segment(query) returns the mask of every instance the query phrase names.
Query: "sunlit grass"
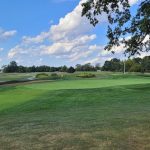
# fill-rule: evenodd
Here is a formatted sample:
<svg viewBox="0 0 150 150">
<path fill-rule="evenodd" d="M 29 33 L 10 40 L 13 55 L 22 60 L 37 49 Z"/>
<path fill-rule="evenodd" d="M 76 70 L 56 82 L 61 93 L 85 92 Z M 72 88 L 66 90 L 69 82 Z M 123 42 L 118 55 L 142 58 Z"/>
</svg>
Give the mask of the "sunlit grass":
<svg viewBox="0 0 150 150">
<path fill-rule="evenodd" d="M 45 83 L 14 86 L 4 86 L 0 87 L 0 149 L 4 150 L 15 149 L 23 150 L 24 149 L 62 149 L 85 150 L 90 149 L 103 150 L 113 150 L 111 149 L 120 150 L 141 150 L 150 149 L 150 77 L 134 76 L 121 76 L 117 74 L 117 77 L 111 74 L 107 79 L 103 78 L 76 80 L 70 77 L 68 80 L 52 81 Z"/>
</svg>

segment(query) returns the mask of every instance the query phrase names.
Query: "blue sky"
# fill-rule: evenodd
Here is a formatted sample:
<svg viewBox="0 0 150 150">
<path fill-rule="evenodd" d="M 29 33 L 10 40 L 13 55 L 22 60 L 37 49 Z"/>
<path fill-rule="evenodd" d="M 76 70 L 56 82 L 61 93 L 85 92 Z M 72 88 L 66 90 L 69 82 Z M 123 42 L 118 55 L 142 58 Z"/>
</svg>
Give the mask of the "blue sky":
<svg viewBox="0 0 150 150">
<path fill-rule="evenodd" d="M 107 26 L 107 22 L 105 14 L 100 17 L 100 23 L 95 29 L 90 25 L 87 19 L 81 16 L 81 1 L 77 0 L 12 0 L 14 1 L 6 0 L 1 0 L 0 3 L 0 66 L 7 64 L 11 61 L 14 60 L 18 62 L 18 64 L 27 66 L 36 65 L 46 65 L 57 66 L 64 65 L 73 66 L 76 64 L 92 63 L 93 64 L 99 63 L 103 64 L 105 60 L 115 57 L 122 59 L 124 58 L 123 51 L 123 47 L 114 48 L 117 50 L 116 55 L 107 52 L 103 49 L 107 42 L 106 33 Z M 132 7 L 131 9 L 134 14 L 138 0 L 130 0 Z"/>
</svg>

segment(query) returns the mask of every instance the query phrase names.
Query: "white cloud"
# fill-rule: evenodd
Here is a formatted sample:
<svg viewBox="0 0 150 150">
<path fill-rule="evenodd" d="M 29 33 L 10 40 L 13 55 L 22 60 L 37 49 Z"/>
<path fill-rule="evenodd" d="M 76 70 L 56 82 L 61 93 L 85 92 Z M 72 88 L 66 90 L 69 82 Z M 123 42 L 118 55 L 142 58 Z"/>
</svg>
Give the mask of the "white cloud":
<svg viewBox="0 0 150 150">
<path fill-rule="evenodd" d="M 123 54 L 125 50 L 124 46 L 122 43 L 120 46 L 116 46 L 112 47 L 112 51 L 116 53 L 114 54 Z M 109 55 L 113 54 L 111 53 L 113 52 L 102 49 L 99 55 L 104 56 Z"/>
<path fill-rule="evenodd" d="M 137 3 L 139 3 L 137 2 L 141 0 L 129 0 L 129 3 L 131 6 Z"/>
<path fill-rule="evenodd" d="M 67 14 L 63 19 L 62 17 L 57 25 L 52 25 L 49 31 L 47 32 L 43 32 L 38 35 L 34 37 L 24 36 L 21 43 L 17 45 L 9 51 L 8 58 L 12 58 L 19 55 L 23 55 L 27 53 L 31 55 L 34 53 L 35 55 L 35 50 L 38 54 L 39 55 L 52 55 L 60 58 L 64 57 L 69 58 L 72 62 L 72 60 L 77 60 L 77 58 L 82 58 L 80 54 L 83 53 L 82 56 L 87 53 L 86 50 L 91 51 L 90 49 L 94 49 L 96 47 L 90 47 L 90 42 L 96 38 L 96 34 L 90 34 L 90 32 L 93 27 L 92 27 L 87 19 L 83 17 L 81 17 L 81 12 L 82 8 L 81 5 L 81 1 L 78 6 L 71 12 Z M 46 40 L 50 43 L 44 46 Z M 39 48 L 40 44 L 42 44 L 41 48 Z M 76 59 L 74 57 L 74 59 L 71 57 L 76 56 Z"/>
<path fill-rule="evenodd" d="M 24 56 L 28 57 L 32 57 L 41 55 L 41 51 L 42 51 L 44 50 L 46 46 L 44 45 L 36 46 L 38 45 L 26 45 L 22 44 L 20 45 L 16 45 L 14 48 L 10 49 L 9 53 L 8 54 L 8 58 L 11 59 L 17 57 L 15 58 Z"/>
<path fill-rule="evenodd" d="M 12 58 L 16 55 L 19 54 L 23 54 L 24 50 L 23 48 L 18 45 L 13 48 L 11 49 L 10 50 L 8 54 L 8 57 L 11 58 Z"/>
<path fill-rule="evenodd" d="M 14 36 L 17 32 L 18 31 L 14 30 L 6 31 L 0 28 L 0 41 L 6 40 Z"/>
<path fill-rule="evenodd" d="M 86 64 L 89 63 L 93 65 L 97 64 L 95 63 L 100 63 L 101 62 L 101 58 L 99 57 L 95 58 L 82 62 L 84 63 L 82 64 Z"/>
<path fill-rule="evenodd" d="M 58 41 L 66 39 L 72 39 L 76 36 L 83 34 L 89 33 L 89 29 L 90 31 L 93 27 L 90 25 L 89 20 L 86 19 L 88 18 L 82 17 L 81 18 L 82 6 L 81 7 L 82 0 L 77 7 L 71 12 L 67 14 L 64 18 L 60 18 L 59 23 L 58 25 L 53 25 L 50 30 L 51 34 L 51 37 L 53 41 Z"/>
<path fill-rule="evenodd" d="M 85 0 L 81 0 L 74 10 L 62 18 L 60 18 L 59 23 L 54 25 L 51 25 L 50 29 L 46 32 L 42 32 L 38 35 L 34 37 L 27 36 L 23 36 L 21 43 L 15 46 L 14 48 L 10 49 L 8 56 L 9 58 L 29 56 L 39 56 L 39 61 L 43 54 L 43 56 L 52 56 L 56 58 L 62 59 L 62 58 L 66 60 L 66 61 L 75 62 L 79 60 L 86 59 L 90 56 L 94 57 L 93 54 L 96 53 L 98 54 L 95 57 L 90 59 L 91 62 L 94 63 L 98 61 L 103 61 L 109 58 L 111 58 L 112 53 L 105 51 L 104 50 L 104 45 L 100 46 L 101 45 L 91 44 L 92 41 L 96 39 L 96 35 L 91 33 L 93 26 L 90 24 L 88 19 L 84 17 L 81 17 L 81 13 L 82 9 L 81 3 Z M 114 47 L 114 51 L 115 50 L 118 57 L 121 57 L 121 53 L 123 52 L 123 46 L 119 46 L 121 47 Z M 100 16 L 100 23 L 106 22 L 108 18 L 104 14 Z M 138 0 L 130 0 L 130 4 L 132 5 L 138 2 L 136 1 Z"/>
<path fill-rule="evenodd" d="M 92 35 L 88 36 L 89 35 L 84 35 L 80 37 L 76 37 L 76 39 L 72 40 L 67 40 L 61 41 L 54 43 L 50 46 L 49 45 L 44 53 L 49 54 L 56 54 L 58 55 L 67 53 L 74 52 L 77 48 L 81 47 L 80 48 L 89 42 L 95 39 L 96 37 L 96 35 Z"/>
<path fill-rule="evenodd" d="M 150 39 L 150 35 L 147 35 L 143 41 L 143 43 L 145 43 L 149 41 Z"/>
<path fill-rule="evenodd" d="M 0 51 L 3 51 L 4 49 L 5 48 L 0 48 Z"/>
<path fill-rule="evenodd" d="M 44 42 L 45 39 L 49 38 L 50 35 L 49 32 L 41 32 L 41 34 L 34 37 L 24 36 L 23 35 L 22 41 L 23 43 L 28 44 L 38 44 Z"/>
<path fill-rule="evenodd" d="M 89 47 L 83 47 L 82 51 L 80 50 L 77 51 L 73 53 L 69 56 L 70 61 L 73 62 L 79 60 L 83 58 L 87 58 L 89 56 L 93 53 L 93 49 L 92 51 Z"/>
</svg>

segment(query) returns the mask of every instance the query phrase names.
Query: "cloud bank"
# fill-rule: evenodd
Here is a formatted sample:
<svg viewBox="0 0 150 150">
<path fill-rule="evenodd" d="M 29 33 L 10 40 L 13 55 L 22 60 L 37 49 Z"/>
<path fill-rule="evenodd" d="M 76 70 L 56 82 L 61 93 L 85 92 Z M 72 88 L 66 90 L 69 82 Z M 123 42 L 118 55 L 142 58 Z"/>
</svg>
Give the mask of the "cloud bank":
<svg viewBox="0 0 150 150">
<path fill-rule="evenodd" d="M 84 1 L 83 0 L 79 2 L 79 3 L 72 11 L 65 16 L 59 19 L 59 23 L 54 25 L 51 25 L 50 29 L 46 32 L 42 32 L 38 35 L 34 37 L 27 36 L 23 36 L 21 42 L 17 45 L 15 47 L 11 48 L 8 54 L 9 59 L 21 58 L 38 56 L 39 58 L 47 56 L 56 58 L 59 62 L 59 59 L 64 59 L 68 62 L 75 62 L 77 63 L 80 59 L 80 63 L 82 61 L 83 63 L 90 62 L 92 63 L 103 62 L 107 59 L 109 59 L 113 56 L 110 52 L 104 51 L 104 46 L 106 45 L 97 45 L 95 41 L 97 37 L 98 36 L 91 31 L 93 31 L 93 27 L 85 17 L 81 17 L 82 6 L 80 4 Z M 1 38 L 13 36 L 17 32 L 14 30 L 6 32 L 0 32 L 0 40 Z M 121 47 L 114 47 L 115 50 L 117 50 L 115 56 L 122 58 L 123 46 L 119 46 Z M 100 24 L 101 24 L 107 21 L 105 15 L 101 15 L 103 16 L 100 16 Z M 132 5 L 136 4 L 139 0 L 129 0 L 130 4 Z"/>
</svg>

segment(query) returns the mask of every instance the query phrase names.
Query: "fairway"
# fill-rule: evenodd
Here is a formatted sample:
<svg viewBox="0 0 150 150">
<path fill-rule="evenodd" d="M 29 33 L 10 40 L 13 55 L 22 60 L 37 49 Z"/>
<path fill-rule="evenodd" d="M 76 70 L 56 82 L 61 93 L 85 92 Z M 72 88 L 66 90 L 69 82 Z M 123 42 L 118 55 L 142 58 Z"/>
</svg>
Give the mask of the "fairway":
<svg viewBox="0 0 150 150">
<path fill-rule="evenodd" d="M 49 81 L 45 83 L 38 83 L 15 85 L 0 86 L 0 149 L 5 150 L 15 150 L 17 149 L 22 150 L 26 149 L 37 150 L 45 149 L 56 150 L 113 150 L 146 150 L 150 149 L 150 77 L 138 76 L 135 75 L 129 76 L 114 75 L 116 76 L 110 76 L 106 78 L 80 79 L 70 78 L 66 80 Z"/>
</svg>

